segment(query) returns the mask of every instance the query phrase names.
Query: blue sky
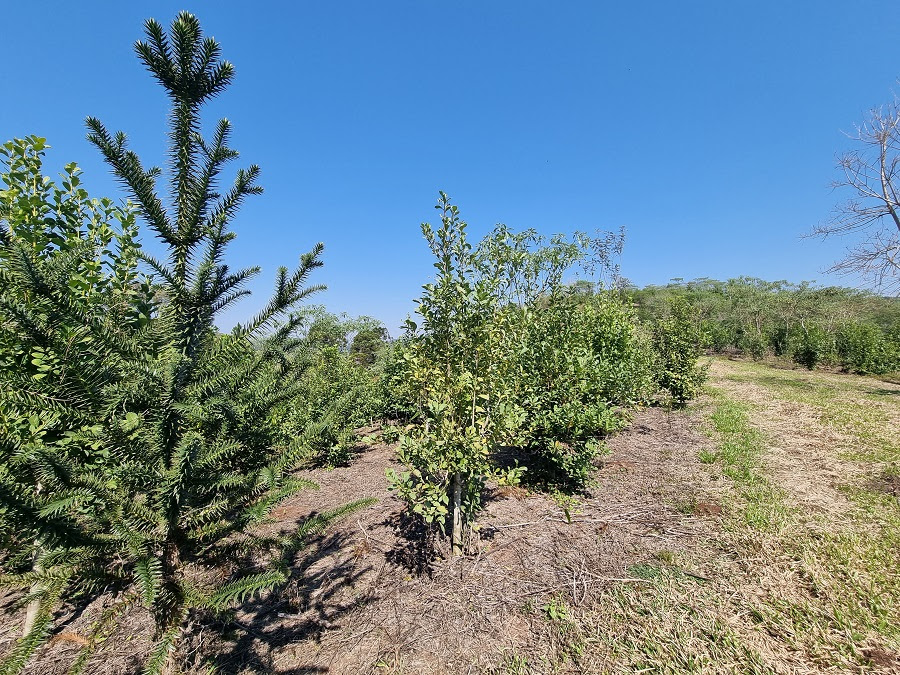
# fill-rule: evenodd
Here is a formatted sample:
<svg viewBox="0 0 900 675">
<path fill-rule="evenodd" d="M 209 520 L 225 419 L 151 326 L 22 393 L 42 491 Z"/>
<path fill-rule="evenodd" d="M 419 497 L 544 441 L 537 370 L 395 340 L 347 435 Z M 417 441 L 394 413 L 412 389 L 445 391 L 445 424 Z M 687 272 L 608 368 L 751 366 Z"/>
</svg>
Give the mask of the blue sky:
<svg viewBox="0 0 900 675">
<path fill-rule="evenodd" d="M 96 115 L 112 129 L 123 129 L 147 165 L 164 163 L 166 105 L 162 93 L 131 52 L 147 16 L 168 24 L 181 8 L 197 14 L 207 34 L 215 35 L 238 72 L 233 86 L 207 109 L 207 129 L 222 115 L 232 120 L 239 165 L 259 163 L 266 194 L 248 201 L 237 220 L 229 261 L 233 267 L 261 264 L 264 271 L 251 287 L 255 293 L 219 321 L 223 328 L 247 317 L 266 301 L 277 265 L 291 265 L 317 241 L 325 242 L 325 267 L 313 279 L 330 287 L 317 300 L 336 312 L 373 315 L 386 321 L 393 335 L 433 270 L 418 223 L 434 219 L 437 190 L 451 194 L 476 240 L 498 222 L 548 233 L 627 227 L 622 273 L 640 286 L 674 278 L 754 276 L 770 279 L 834 281 L 821 272 L 841 253 L 847 241 L 800 240 L 847 193 L 831 192 L 836 154 L 853 146 L 845 136 L 871 107 L 891 101 L 900 73 L 900 3 L 871 1 L 543 2 L 494 0 L 474 2 L 184 2 L 11 2 L 4 8 L 0 36 L 0 137 L 38 134 L 49 139 L 48 170 L 77 160 L 93 195 L 123 196 L 84 137 L 83 118 Z"/>
</svg>

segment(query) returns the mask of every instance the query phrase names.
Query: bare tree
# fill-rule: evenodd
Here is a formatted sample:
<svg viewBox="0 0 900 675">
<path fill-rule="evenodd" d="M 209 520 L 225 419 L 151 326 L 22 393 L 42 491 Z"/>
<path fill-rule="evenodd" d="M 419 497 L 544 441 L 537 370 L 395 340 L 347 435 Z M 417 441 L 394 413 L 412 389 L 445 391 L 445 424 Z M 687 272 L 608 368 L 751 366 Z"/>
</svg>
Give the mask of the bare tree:
<svg viewBox="0 0 900 675">
<path fill-rule="evenodd" d="M 836 207 L 830 219 L 814 228 L 812 236 L 850 235 L 857 234 L 861 237 L 856 244 L 849 248 L 844 258 L 834 264 L 828 271 L 846 274 L 856 274 L 874 283 L 875 287 L 883 291 L 893 292 L 900 291 L 900 183 L 900 99 L 896 99 L 891 105 L 871 110 L 868 118 L 851 137 L 861 146 L 842 155 L 837 163 L 845 176 L 832 184 L 834 188 L 851 188 L 855 195 Z"/>
</svg>

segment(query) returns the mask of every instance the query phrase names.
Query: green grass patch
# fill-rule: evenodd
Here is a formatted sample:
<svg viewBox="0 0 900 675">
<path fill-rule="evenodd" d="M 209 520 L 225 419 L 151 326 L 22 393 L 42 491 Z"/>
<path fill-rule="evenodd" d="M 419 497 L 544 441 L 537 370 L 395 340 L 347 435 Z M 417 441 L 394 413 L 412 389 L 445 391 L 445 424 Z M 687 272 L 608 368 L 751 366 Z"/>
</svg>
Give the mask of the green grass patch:
<svg viewBox="0 0 900 675">
<path fill-rule="evenodd" d="M 812 531 L 783 542 L 782 546 L 791 556 L 797 587 L 781 595 L 771 594 L 756 611 L 757 620 L 769 633 L 795 648 L 806 652 L 812 661 L 823 666 L 849 668 L 868 665 L 871 649 L 897 653 L 900 649 L 900 557 L 900 515 L 894 498 L 863 490 L 855 490 L 853 497 L 860 510 L 856 513 L 853 527 L 837 529 L 824 520 Z"/>
<path fill-rule="evenodd" d="M 661 550 L 652 558 L 626 567 L 629 581 L 605 589 L 599 601 L 586 612 L 571 610 L 586 654 L 596 672 L 698 673 L 774 673 L 792 667 L 805 671 L 866 672 L 875 664 L 900 654 L 900 503 L 894 494 L 898 465 L 878 466 L 878 482 L 842 489 L 850 502 L 840 501 L 833 511 L 811 511 L 778 485 L 766 466 L 770 440 L 754 424 L 754 414 L 791 415 L 782 405 L 769 408 L 765 398 L 757 405 L 729 399 L 722 390 L 709 387 L 699 405 L 714 447 L 701 450 L 700 462 L 718 470 L 730 489 L 723 530 L 699 550 Z M 849 384 L 829 388 L 831 381 L 800 371 L 773 371 L 765 366 L 728 364 L 730 373 L 771 390 L 775 397 L 820 405 L 821 417 L 805 419 L 811 433 L 820 434 L 817 424 L 853 429 L 860 448 L 872 447 L 881 432 L 869 428 L 888 412 L 878 405 L 876 412 L 849 407 L 845 414 L 839 410 L 849 389 L 864 387 L 854 404 L 865 409 L 868 384 Z M 671 506 L 685 515 L 693 514 L 696 501 L 689 487 L 671 499 Z M 567 625 L 555 609 L 555 620 L 545 604 L 542 610 L 550 626 Z M 583 654 L 570 649 L 572 666 L 582 666 Z M 809 480 L 826 480 L 810 466 Z M 772 377 L 762 383 L 757 375 L 767 372 Z"/>
<path fill-rule="evenodd" d="M 728 366 L 734 371 L 724 377 L 728 380 L 764 386 L 781 399 L 811 406 L 816 410 L 819 423 L 849 437 L 853 442 L 851 447 L 841 448 L 840 456 L 851 460 L 878 463 L 900 461 L 900 434 L 897 430 L 897 420 L 900 413 L 900 390 L 875 386 L 870 378 L 852 375 L 776 369 L 761 364 L 744 362 L 738 363 L 729 362 Z"/>
<path fill-rule="evenodd" d="M 899 449 L 895 429 L 890 429 L 891 407 L 872 405 L 873 390 L 864 377 L 774 370 L 757 364 L 741 364 L 726 379 L 764 386 L 779 398 L 810 405 L 819 413 L 817 422 L 851 437 L 855 442 L 853 452 L 834 447 L 834 454 L 852 455 L 856 461 L 894 462 L 872 472 L 871 481 L 842 487 L 850 503 L 839 513 L 809 513 L 800 508 L 780 509 L 784 528 L 775 538 L 759 536 L 773 556 L 768 568 L 774 580 L 791 579 L 790 584 L 770 590 L 759 603 L 754 603 L 750 613 L 766 632 L 794 649 L 804 652 L 811 662 L 824 668 L 859 669 L 871 666 L 873 654 L 900 654 L 900 502 L 893 493 Z M 766 448 L 762 436 L 749 429 L 748 407 L 725 399 L 720 392 L 713 392 L 716 408 L 709 419 L 722 440 L 719 460 L 723 462 L 723 474 L 731 476 L 747 501 L 745 519 L 750 526 L 755 508 L 762 507 L 761 518 L 764 523 L 772 522 L 771 510 L 750 494 L 759 487 L 761 496 L 768 494 L 761 461 Z"/>
<path fill-rule="evenodd" d="M 723 474 L 734 482 L 743 504 L 740 510 L 744 524 L 756 529 L 770 531 L 779 530 L 784 524 L 787 515 L 782 492 L 767 479 L 760 468 L 760 459 L 765 447 L 763 434 L 751 426 L 747 406 L 720 396 L 714 396 L 717 400 L 715 408 L 709 418 L 719 442 L 714 461 L 720 463 Z M 700 461 L 710 462 L 713 457 L 709 451 L 704 451 Z"/>
<path fill-rule="evenodd" d="M 635 564 L 628 567 L 628 573 L 633 577 L 646 580 L 655 580 L 659 579 L 663 576 L 663 572 L 659 567 L 648 564 Z"/>
<path fill-rule="evenodd" d="M 723 617 L 727 614 L 724 601 L 714 592 L 685 580 L 683 576 L 661 574 L 649 583 L 620 585 L 609 590 L 599 611 L 591 614 L 589 624 L 584 627 L 588 644 L 599 646 L 609 663 L 615 665 L 609 672 L 688 673 L 774 673 L 762 655 L 746 643 Z"/>
</svg>

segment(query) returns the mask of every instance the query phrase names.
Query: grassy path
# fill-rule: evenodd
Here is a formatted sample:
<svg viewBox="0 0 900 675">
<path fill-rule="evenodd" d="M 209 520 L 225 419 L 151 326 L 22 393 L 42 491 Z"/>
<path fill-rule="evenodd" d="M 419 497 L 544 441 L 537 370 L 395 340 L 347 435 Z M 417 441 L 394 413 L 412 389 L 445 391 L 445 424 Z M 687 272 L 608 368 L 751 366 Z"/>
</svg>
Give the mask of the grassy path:
<svg viewBox="0 0 900 675">
<path fill-rule="evenodd" d="M 660 556 L 646 584 L 614 587 L 582 621 L 589 647 L 602 647 L 603 672 L 704 673 L 757 673 L 900 672 L 900 502 L 896 493 L 900 455 L 900 386 L 849 375 L 775 369 L 765 365 L 714 359 L 705 395 L 686 412 L 712 440 L 712 447 L 684 448 L 687 454 L 697 453 L 707 473 L 695 470 L 696 481 L 717 484 L 722 513 L 716 532 L 707 542 L 672 556 Z"/>
<path fill-rule="evenodd" d="M 757 576 L 763 593 L 753 610 L 758 626 L 793 650 L 808 670 L 900 670 L 900 504 L 894 491 L 900 457 L 900 388 L 877 380 L 846 375 L 777 369 L 752 363 L 717 360 L 711 366 L 709 383 L 713 408 L 709 419 L 720 440 L 720 454 L 715 460 L 735 485 L 736 499 L 729 528 L 734 537 L 737 552 L 758 550 L 758 560 L 748 559 L 747 569 Z"/>
</svg>

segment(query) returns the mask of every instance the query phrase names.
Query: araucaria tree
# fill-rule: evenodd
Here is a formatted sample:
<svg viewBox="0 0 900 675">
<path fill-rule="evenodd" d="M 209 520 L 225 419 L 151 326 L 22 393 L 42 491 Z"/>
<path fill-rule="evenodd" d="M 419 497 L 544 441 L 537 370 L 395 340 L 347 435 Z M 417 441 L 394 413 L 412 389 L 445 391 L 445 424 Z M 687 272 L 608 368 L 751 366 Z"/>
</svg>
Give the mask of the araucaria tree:
<svg viewBox="0 0 900 675">
<path fill-rule="evenodd" d="M 168 251 L 163 261 L 144 254 L 135 243 L 131 208 L 100 215 L 123 221 L 121 234 L 82 234 L 89 212 L 63 208 L 67 200 L 41 194 L 3 202 L 0 271 L 4 284 L 0 320 L 4 348 L 0 389 L 0 416 L 16 421 L 0 430 L 3 466 L 17 462 L 16 473 L 0 469 L 0 509 L 6 522 L 27 523 L 27 536 L 13 535 L 15 556 L 2 581 L 30 589 L 27 599 L 36 605 L 24 637 L 4 665 L 3 672 L 16 672 L 49 632 L 54 604 L 68 591 L 94 592 L 111 584 L 127 590 L 121 605 L 139 600 L 153 615 L 157 635 L 145 669 L 148 674 L 173 670 L 179 642 L 193 614 L 227 609 L 250 596 L 274 589 L 289 579 L 291 559 L 310 532 L 368 501 L 358 502 L 308 521 L 294 533 L 270 538 L 253 535 L 253 528 L 281 501 L 310 484 L 291 473 L 306 451 L 304 435 L 279 444 L 271 413 L 299 393 L 293 333 L 299 320 L 289 311 L 319 287 L 306 285 L 311 271 L 320 266 L 321 243 L 302 256 L 296 271 L 279 270 L 273 297 L 258 316 L 224 336 L 214 328 L 215 315 L 247 293 L 242 286 L 258 269 L 231 271 L 222 259 L 233 236 L 227 225 L 246 197 L 261 193 L 256 165 L 239 171 L 231 187 L 219 193 L 219 173 L 238 154 L 228 146 L 230 123 L 221 119 L 210 139 L 201 137 L 200 107 L 227 87 L 235 73 L 213 38 L 204 38 L 196 17 L 181 12 L 167 34 L 157 21 L 146 21 L 146 40 L 134 45 L 139 58 L 165 90 L 171 103 L 168 195 L 157 190 L 158 168 L 145 168 L 121 132 L 111 134 L 99 120 L 88 118 L 89 138 L 110 165 L 137 212 Z M 30 163 L 36 181 L 21 181 L 21 166 L 7 177 L 20 192 L 45 183 Z M 212 560 L 234 560 L 224 580 L 205 571 Z M 156 278 L 152 288 L 133 271 L 140 259 Z M 73 668 L 82 669 L 98 641 L 92 640 Z M 33 244 L 35 230 L 44 232 L 46 241 Z M 60 219 L 71 242 L 58 235 Z"/>
</svg>

